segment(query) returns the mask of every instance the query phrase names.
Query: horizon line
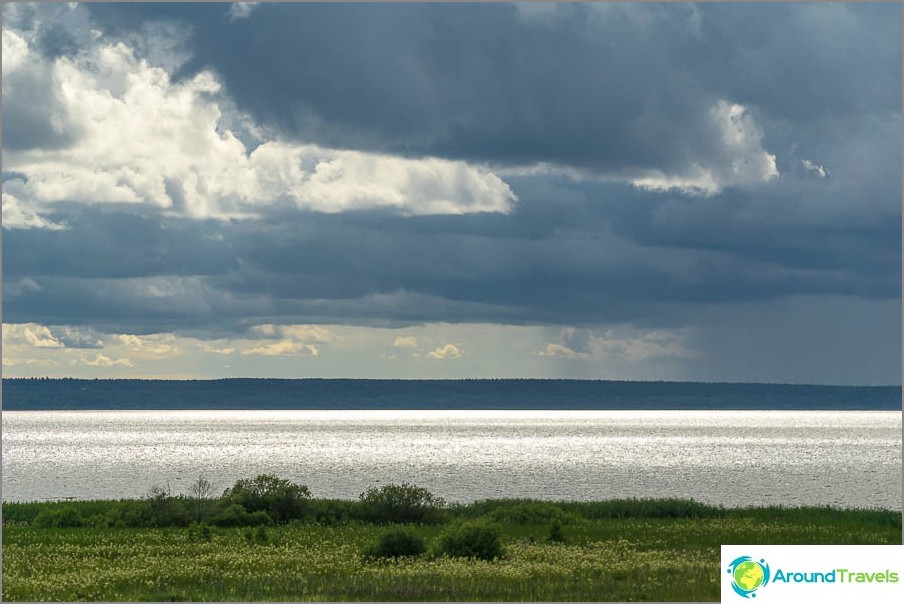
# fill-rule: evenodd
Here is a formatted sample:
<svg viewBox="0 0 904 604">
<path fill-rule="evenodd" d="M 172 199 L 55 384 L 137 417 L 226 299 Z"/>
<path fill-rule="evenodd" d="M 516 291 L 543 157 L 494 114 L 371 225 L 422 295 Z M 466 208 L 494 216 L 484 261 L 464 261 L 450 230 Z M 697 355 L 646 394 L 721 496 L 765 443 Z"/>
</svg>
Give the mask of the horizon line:
<svg viewBox="0 0 904 604">
<path fill-rule="evenodd" d="M 214 382 L 236 380 L 301 381 L 347 381 L 442 382 L 497 381 L 550 381 L 573 382 L 605 382 L 635 384 L 697 384 L 720 385 L 801 386 L 842 388 L 903 388 L 903 384 L 835 384 L 804 382 L 715 381 L 646 379 L 642 380 L 604 378 L 542 378 L 532 377 L 414 378 L 332 377 L 290 377 L 238 376 L 215 378 L 174 378 L 128 377 L 93 378 L 77 377 L 21 376 L 21 377 L 3 377 L 2 381 L 26 380 L 35 381 L 62 381 L 66 380 L 91 382 L 100 381 L 182 382 Z"/>
</svg>

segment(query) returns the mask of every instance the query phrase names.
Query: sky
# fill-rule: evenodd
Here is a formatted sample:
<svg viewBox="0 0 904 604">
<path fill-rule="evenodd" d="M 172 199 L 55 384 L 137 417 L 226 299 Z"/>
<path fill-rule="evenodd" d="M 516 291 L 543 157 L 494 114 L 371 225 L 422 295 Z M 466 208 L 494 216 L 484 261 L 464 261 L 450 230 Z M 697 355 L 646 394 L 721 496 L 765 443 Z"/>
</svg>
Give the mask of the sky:
<svg viewBox="0 0 904 604">
<path fill-rule="evenodd" d="M 66 4 L 4 4 L 2 42 L 2 337 L 3 377 L 45 376 L 167 378 L 284 377 L 462 378 L 515 377 L 852 384 L 901 384 L 902 67 L 901 4 Z"/>
</svg>

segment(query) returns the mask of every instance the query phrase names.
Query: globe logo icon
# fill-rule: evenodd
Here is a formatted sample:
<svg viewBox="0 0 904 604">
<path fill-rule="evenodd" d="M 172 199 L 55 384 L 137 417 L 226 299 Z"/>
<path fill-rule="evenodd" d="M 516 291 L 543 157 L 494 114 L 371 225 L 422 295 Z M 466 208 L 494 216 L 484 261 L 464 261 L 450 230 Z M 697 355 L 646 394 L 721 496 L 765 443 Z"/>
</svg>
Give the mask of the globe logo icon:
<svg viewBox="0 0 904 604">
<path fill-rule="evenodd" d="M 756 597 L 755 591 L 768 584 L 770 577 L 770 572 L 769 565 L 763 560 L 756 561 L 749 556 L 742 556 L 737 558 L 729 564 L 727 571 L 732 578 L 732 588 L 739 595 L 745 598 L 751 598 Z"/>
</svg>

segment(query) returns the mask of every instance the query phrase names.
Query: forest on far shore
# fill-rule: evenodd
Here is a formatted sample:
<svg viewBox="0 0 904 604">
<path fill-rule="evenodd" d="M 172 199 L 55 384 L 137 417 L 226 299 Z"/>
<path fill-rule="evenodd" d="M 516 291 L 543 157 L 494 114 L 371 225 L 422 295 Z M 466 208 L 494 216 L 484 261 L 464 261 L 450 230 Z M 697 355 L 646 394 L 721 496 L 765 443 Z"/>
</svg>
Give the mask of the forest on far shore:
<svg viewBox="0 0 904 604">
<path fill-rule="evenodd" d="M 664 410 L 695 409 L 901 410 L 901 386 L 842 386 L 742 383 L 654 382 L 594 380 L 509 379 L 429 380 L 327 379 L 266 379 L 242 378 L 211 380 L 63 379 L 40 378 L 3 379 L 2 402 L 4 410 L 153 409 L 421 409 L 565 410 L 660 409 Z"/>
</svg>

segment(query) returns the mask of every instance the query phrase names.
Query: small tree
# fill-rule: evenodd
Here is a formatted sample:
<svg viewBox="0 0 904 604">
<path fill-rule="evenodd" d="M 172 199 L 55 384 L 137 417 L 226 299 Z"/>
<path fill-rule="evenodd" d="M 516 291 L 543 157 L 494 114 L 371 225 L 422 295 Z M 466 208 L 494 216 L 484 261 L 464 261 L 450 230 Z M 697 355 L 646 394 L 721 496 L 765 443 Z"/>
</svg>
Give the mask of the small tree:
<svg viewBox="0 0 904 604">
<path fill-rule="evenodd" d="M 194 500 L 197 514 L 197 521 L 200 525 L 206 512 L 207 505 L 213 490 L 211 483 L 205 479 L 203 475 L 199 475 L 196 481 L 192 483 L 189 489 L 189 495 Z"/>
<path fill-rule="evenodd" d="M 169 480 L 164 484 L 162 483 L 153 485 L 146 493 L 145 498 L 150 501 L 161 501 L 171 497 L 171 490 Z"/>
<path fill-rule="evenodd" d="M 307 509 L 307 500 L 312 496 L 307 486 L 297 484 L 274 475 L 263 474 L 251 479 L 242 479 L 236 482 L 234 486 L 226 490 L 223 495 L 224 503 L 240 504 L 248 512 L 263 511 L 269 514 L 273 520 L 279 523 L 302 517 Z"/>
<path fill-rule="evenodd" d="M 446 505 L 443 499 L 435 496 L 427 489 L 406 483 L 386 485 L 378 488 L 371 488 L 360 495 L 363 516 L 367 520 L 376 522 L 397 523 L 439 523 L 443 521 L 443 509 Z"/>
</svg>

